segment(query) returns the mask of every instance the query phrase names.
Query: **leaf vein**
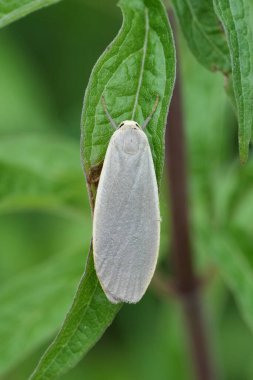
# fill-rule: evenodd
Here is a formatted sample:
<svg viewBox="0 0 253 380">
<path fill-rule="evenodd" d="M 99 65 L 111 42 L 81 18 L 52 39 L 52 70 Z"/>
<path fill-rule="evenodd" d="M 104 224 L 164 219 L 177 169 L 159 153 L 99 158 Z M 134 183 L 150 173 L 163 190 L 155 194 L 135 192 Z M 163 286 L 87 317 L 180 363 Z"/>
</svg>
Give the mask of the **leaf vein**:
<svg viewBox="0 0 253 380">
<path fill-rule="evenodd" d="M 149 19 L 148 10 L 149 9 L 145 8 L 145 32 L 143 50 L 143 55 L 141 65 L 141 69 L 138 84 L 135 100 L 133 108 L 132 116 L 132 120 L 134 120 L 134 118 L 136 110 L 138 103 L 140 91 L 143 79 L 145 62 L 147 51 L 148 36 L 149 28 Z"/>
</svg>

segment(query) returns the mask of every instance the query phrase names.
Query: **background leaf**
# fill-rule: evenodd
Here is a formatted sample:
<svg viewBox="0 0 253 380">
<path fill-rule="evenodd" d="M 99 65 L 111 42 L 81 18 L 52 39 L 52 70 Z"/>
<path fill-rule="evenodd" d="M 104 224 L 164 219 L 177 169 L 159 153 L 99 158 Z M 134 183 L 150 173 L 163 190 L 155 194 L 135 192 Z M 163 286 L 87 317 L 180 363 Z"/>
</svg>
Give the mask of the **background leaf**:
<svg viewBox="0 0 253 380">
<path fill-rule="evenodd" d="M 35 134 L 31 134 L 9 135 L 1 136 L 0 147 L 0 168 L 1 172 L 0 195 L 0 213 L 14 211 L 33 209 L 48 210 L 52 211 L 54 208 L 56 213 L 63 214 L 81 218 L 80 207 L 84 205 L 83 188 L 83 177 L 79 162 L 79 148 L 77 143 L 63 138 L 56 135 Z"/>
<path fill-rule="evenodd" d="M 173 5 L 183 33 L 192 52 L 201 64 L 211 71 L 220 71 L 227 75 L 231 72 L 231 65 L 228 46 L 224 31 L 215 13 L 212 0 L 172 0 Z"/>
<path fill-rule="evenodd" d="M 231 290 L 239 307 L 240 312 L 248 325 L 253 332 L 253 304 L 252 300 L 253 288 L 253 270 L 252 247 L 252 226 L 251 222 L 252 216 L 253 199 L 252 186 L 252 175 L 253 163 L 251 158 L 246 166 L 242 168 L 238 162 L 225 176 L 223 172 L 219 173 L 220 192 L 215 195 L 214 200 L 216 212 L 215 219 L 215 227 L 213 232 L 213 236 L 209 236 L 208 250 L 210 255 L 214 260 L 221 274 Z M 208 239 L 205 233 L 204 238 L 207 243 Z"/>
<path fill-rule="evenodd" d="M 231 99 L 238 117 L 239 133 L 239 149 L 240 159 L 243 164 L 246 161 L 248 156 L 248 148 L 251 136 L 251 130 L 253 122 L 253 51 L 252 32 L 250 28 L 251 22 L 249 18 L 250 10 L 248 0 L 204 0 L 172 0 L 182 30 L 190 48 L 197 59 L 207 68 L 212 71 L 220 70 L 225 76 L 225 83 L 227 92 Z"/>
<path fill-rule="evenodd" d="M 89 258 L 85 272 L 82 278 L 77 292 L 74 301 L 61 329 L 54 341 L 43 356 L 33 374 L 31 375 L 30 380 L 48 379 L 55 379 L 60 375 L 64 373 L 75 365 L 81 358 L 95 343 L 101 336 L 105 330 L 112 321 L 121 306 L 120 304 L 116 305 L 109 302 L 106 297 L 100 285 L 95 272 L 92 255 L 92 251 L 90 251 Z"/>
<path fill-rule="evenodd" d="M 253 321 L 252 317 L 253 311 L 253 300 L 252 296 L 253 292 L 253 262 L 251 256 L 252 243 L 250 239 L 243 231 L 239 230 L 236 234 L 231 232 L 227 234 L 223 231 L 223 234 L 219 234 L 212 242 L 210 241 L 209 253 L 214 259 L 224 279 L 231 289 L 245 321 L 253 332 Z M 237 237 L 241 236 L 241 241 Z"/>
<path fill-rule="evenodd" d="M 223 25 L 227 38 L 231 57 L 233 85 L 237 109 L 239 129 L 239 147 L 240 159 L 243 164 L 246 161 L 248 156 L 248 148 L 251 137 L 251 131 L 253 123 L 253 48 L 252 50 L 253 44 L 252 33 L 250 27 L 249 14 L 250 10 L 248 5 L 247 0 L 214 0 L 215 10 Z"/>
<path fill-rule="evenodd" d="M 41 8 L 51 5 L 60 1 L 61 0 L 11 0 L 13 1 L 5 0 L 1 0 L 0 7 L 0 28 L 33 12 Z"/>
<path fill-rule="evenodd" d="M 0 133 L 10 134 L 17 132 L 33 132 L 40 131 L 44 133 L 51 132 L 52 128 L 62 127 L 56 117 L 51 92 L 48 90 L 44 80 L 39 74 L 38 69 L 33 64 L 26 53 L 20 42 L 15 42 L 11 35 L 16 24 L 14 24 L 9 28 L 0 31 L 0 81 L 1 85 L 0 100 Z"/>
<path fill-rule="evenodd" d="M 0 311 L 0 338 L 1 342 L 0 353 L 0 372 L 2 373 L 10 368 L 27 355 L 42 342 L 47 340 L 59 327 L 63 317 L 66 312 L 73 295 L 84 265 L 84 258 L 80 249 L 76 250 L 72 252 L 62 253 L 51 258 L 44 263 L 20 275 L 1 288 L 0 297 L 1 308 Z"/>
</svg>

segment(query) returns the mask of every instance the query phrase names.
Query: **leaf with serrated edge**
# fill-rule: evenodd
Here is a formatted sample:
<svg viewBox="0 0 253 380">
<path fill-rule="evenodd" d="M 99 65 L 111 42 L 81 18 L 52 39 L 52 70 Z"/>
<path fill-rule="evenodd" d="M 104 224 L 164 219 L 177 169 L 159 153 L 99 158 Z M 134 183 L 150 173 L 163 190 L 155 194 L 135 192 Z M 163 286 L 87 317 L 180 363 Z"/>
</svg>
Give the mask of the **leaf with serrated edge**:
<svg viewBox="0 0 253 380">
<path fill-rule="evenodd" d="M 174 45 L 166 13 L 160 1 L 154 0 L 121 0 L 119 4 L 123 12 L 123 25 L 117 37 L 101 57 L 94 68 L 85 95 L 81 126 L 82 134 L 81 143 L 83 166 L 88 177 L 91 169 L 102 162 L 113 130 L 106 116 L 101 103 L 101 97 L 104 96 L 109 111 L 118 125 L 122 120 L 134 119 L 141 125 L 152 109 L 157 96 L 159 96 L 159 103 L 156 111 L 146 130 L 149 140 L 155 166 L 158 183 L 160 182 L 164 159 L 164 133 L 168 107 L 172 93 L 175 75 L 175 62 Z"/>
<path fill-rule="evenodd" d="M 83 164 L 88 181 L 92 172 L 97 182 L 108 143 L 113 131 L 106 118 L 101 103 L 101 96 L 104 95 L 110 112 L 117 122 L 129 118 L 134 118 L 141 124 L 149 114 L 158 94 L 159 100 L 158 108 L 148 127 L 147 132 L 152 151 L 158 182 L 160 182 L 164 158 L 164 134 L 169 102 L 171 98 L 175 76 L 175 61 L 174 44 L 165 9 L 159 0 L 121 0 L 120 4 L 123 14 L 123 25 L 118 35 L 98 61 L 92 72 L 85 96 L 81 125 L 82 130 L 81 145 Z M 77 363 L 81 358 L 97 341 L 111 322 L 121 306 L 110 303 L 107 299 L 98 281 L 93 264 L 92 252 L 90 252 L 89 259 L 85 273 L 80 283 L 74 302 L 58 335 L 46 352 L 29 380 L 46 380 L 55 379 Z M 91 198 L 95 196 L 95 189 L 90 189 Z"/>
<path fill-rule="evenodd" d="M 218 19 L 213 8 L 213 4 L 212 0 L 171 0 L 177 17 L 187 42 L 191 50 L 200 63 L 208 69 L 212 71 L 220 71 L 227 75 L 231 72 L 231 65 L 228 46 L 223 28 Z"/>
<path fill-rule="evenodd" d="M 12 1 L 8 0 L 1 0 L 0 5 L 0 28 L 5 26 L 31 13 L 42 8 L 49 6 L 56 3 L 61 0 L 16 0 Z"/>
<path fill-rule="evenodd" d="M 249 8 L 246 0 L 214 0 L 215 10 L 224 28 L 227 38 L 231 56 L 233 85 L 238 116 L 239 132 L 239 148 L 240 160 L 243 164 L 247 161 L 249 144 L 251 137 L 251 130 L 253 123 L 253 44 L 252 35 L 248 20 Z"/>
</svg>

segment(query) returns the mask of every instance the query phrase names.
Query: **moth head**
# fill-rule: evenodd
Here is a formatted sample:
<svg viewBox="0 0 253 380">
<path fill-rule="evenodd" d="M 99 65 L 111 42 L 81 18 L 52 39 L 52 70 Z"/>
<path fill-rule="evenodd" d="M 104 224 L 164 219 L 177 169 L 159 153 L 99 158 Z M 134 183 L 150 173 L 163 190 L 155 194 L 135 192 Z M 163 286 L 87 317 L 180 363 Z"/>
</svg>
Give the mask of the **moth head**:
<svg viewBox="0 0 253 380">
<path fill-rule="evenodd" d="M 131 120 L 126 120 L 124 121 L 123 121 L 119 124 L 118 129 L 122 128 L 123 129 L 129 129 L 127 128 L 136 129 L 141 129 L 140 125 L 135 121 Z"/>
</svg>

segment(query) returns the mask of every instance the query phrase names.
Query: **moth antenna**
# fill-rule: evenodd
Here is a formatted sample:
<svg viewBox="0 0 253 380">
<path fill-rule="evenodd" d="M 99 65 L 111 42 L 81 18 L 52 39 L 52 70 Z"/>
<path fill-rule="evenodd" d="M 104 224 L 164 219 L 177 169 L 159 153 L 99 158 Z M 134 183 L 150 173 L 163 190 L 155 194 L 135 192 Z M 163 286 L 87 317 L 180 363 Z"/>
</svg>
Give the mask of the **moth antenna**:
<svg viewBox="0 0 253 380">
<path fill-rule="evenodd" d="M 101 97 L 101 102 L 103 106 L 104 111 L 111 125 L 114 129 L 117 129 L 117 125 L 111 116 L 107 108 L 104 96 Z"/>
<path fill-rule="evenodd" d="M 159 97 L 157 94 L 156 100 L 154 104 L 153 108 L 150 114 L 146 119 L 144 122 L 143 127 L 142 125 L 142 129 L 145 129 L 150 121 L 157 108 L 159 101 Z"/>
</svg>

